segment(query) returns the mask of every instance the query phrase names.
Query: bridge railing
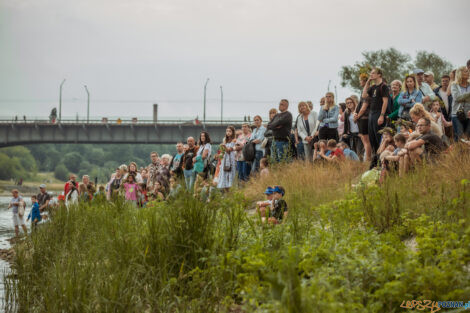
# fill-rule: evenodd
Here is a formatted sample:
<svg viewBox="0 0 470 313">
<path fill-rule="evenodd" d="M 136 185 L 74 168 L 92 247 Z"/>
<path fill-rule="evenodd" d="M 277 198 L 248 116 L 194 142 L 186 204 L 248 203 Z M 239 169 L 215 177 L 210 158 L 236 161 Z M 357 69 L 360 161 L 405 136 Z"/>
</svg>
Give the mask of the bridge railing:
<svg viewBox="0 0 470 313">
<path fill-rule="evenodd" d="M 108 119 L 105 118 L 101 119 L 86 120 L 68 119 L 57 120 L 43 119 L 28 119 L 24 120 L 18 119 L 0 119 L 0 124 L 15 124 L 22 125 L 26 124 L 43 125 L 61 125 L 59 124 L 68 125 L 141 125 L 145 124 L 150 125 L 205 125 L 216 125 L 239 124 L 244 122 L 241 120 L 206 120 L 205 123 L 203 121 L 194 119 L 171 119 L 167 120 L 163 119 L 155 121 L 154 120 L 132 119 Z"/>
</svg>

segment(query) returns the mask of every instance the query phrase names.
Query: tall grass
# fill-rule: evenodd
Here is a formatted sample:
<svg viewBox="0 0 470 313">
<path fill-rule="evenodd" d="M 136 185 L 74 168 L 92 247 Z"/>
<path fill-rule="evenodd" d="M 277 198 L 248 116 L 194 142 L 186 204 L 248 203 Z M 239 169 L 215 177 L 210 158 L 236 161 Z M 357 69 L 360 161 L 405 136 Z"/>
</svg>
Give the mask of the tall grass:
<svg viewBox="0 0 470 313">
<path fill-rule="evenodd" d="M 359 163 L 351 167 L 330 165 L 314 166 L 298 163 L 272 169 L 270 177 L 249 182 L 243 190 L 204 203 L 186 194 L 169 203 L 156 203 L 144 209 L 136 209 L 122 201 L 79 206 L 70 210 L 60 209 L 52 220 L 16 247 L 17 253 L 12 275 L 5 278 L 7 311 L 28 312 L 402 312 L 401 301 L 414 299 L 447 300 L 470 298 L 469 278 L 470 246 L 469 208 L 470 198 L 470 155 L 458 149 L 444 157 L 438 164 L 423 164 L 402 179 L 391 175 L 381 186 L 355 190 L 351 187 L 364 169 Z M 258 217 L 245 213 L 254 200 L 260 198 L 267 185 L 283 185 L 287 191 L 286 198 L 289 205 L 289 215 L 285 222 L 276 226 L 261 223 Z M 409 249 L 403 241 L 411 236 L 417 241 L 417 249 Z"/>
</svg>

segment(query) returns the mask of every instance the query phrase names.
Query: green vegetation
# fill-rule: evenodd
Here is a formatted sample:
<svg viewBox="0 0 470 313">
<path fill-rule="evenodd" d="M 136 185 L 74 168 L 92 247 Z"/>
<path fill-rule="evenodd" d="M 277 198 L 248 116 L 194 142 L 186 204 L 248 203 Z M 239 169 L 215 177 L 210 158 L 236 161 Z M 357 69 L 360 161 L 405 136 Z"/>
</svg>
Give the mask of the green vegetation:
<svg viewBox="0 0 470 313">
<path fill-rule="evenodd" d="M 104 183 L 108 181 L 111 173 L 121 164 L 128 164 L 132 161 L 136 162 L 139 166 L 145 166 L 149 164 L 149 153 L 156 150 L 159 154 L 172 153 L 175 151 L 174 145 L 123 145 L 61 144 L 40 144 L 36 145 L 20 146 L 0 149 L 0 179 L 4 180 L 21 178 L 30 180 L 33 179 L 37 171 L 54 173 L 54 177 L 63 181 L 67 179 L 70 172 L 80 175 L 88 174 L 93 179 L 97 177 L 99 183 Z"/>
<path fill-rule="evenodd" d="M 362 91 L 359 82 L 359 74 L 364 73 L 369 73 L 372 67 L 379 67 L 384 70 L 384 78 L 390 83 L 395 79 L 404 80 L 406 74 L 411 72 L 414 68 L 420 68 L 426 71 L 432 71 L 436 82 L 440 82 L 440 77 L 445 74 L 449 74 L 452 70 L 453 66 L 450 62 L 433 52 L 418 51 L 413 62 L 409 54 L 403 53 L 394 48 L 385 49 L 374 51 L 366 51 L 362 53 L 363 60 L 357 62 L 351 66 L 343 66 L 340 73 L 341 81 L 341 85 L 344 87 L 348 86 L 357 91 Z"/>
<path fill-rule="evenodd" d="M 352 177 L 360 170 L 333 166 L 309 167 L 299 163 L 272 170 L 271 178 L 252 182 L 239 192 L 204 203 L 184 194 L 173 202 L 155 203 L 145 209 L 136 209 L 122 202 L 86 204 L 68 211 L 64 208 L 56 212 L 53 219 L 16 247 L 17 257 L 13 267 L 15 274 L 5 278 L 7 306 L 16 302 L 20 312 L 346 312 L 402 312 L 402 300 L 461 300 L 470 298 L 470 211 L 470 156 L 467 152 L 453 151 L 436 166 L 425 164 L 403 178 L 390 177 L 383 185 L 354 189 Z M 278 178 L 286 188 L 290 214 L 285 223 L 275 226 L 262 224 L 257 216 L 246 210 L 259 195 L 252 191 Z M 307 185 L 306 176 L 313 183 Z"/>
</svg>

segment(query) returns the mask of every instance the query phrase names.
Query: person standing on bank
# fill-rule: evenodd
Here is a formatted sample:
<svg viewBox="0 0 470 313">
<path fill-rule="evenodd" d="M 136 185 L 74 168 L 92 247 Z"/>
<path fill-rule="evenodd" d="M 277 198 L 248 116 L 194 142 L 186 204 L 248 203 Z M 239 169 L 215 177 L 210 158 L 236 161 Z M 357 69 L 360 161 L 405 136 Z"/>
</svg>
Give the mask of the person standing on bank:
<svg viewBox="0 0 470 313">
<path fill-rule="evenodd" d="M 235 144 L 236 140 L 235 135 L 235 128 L 232 126 L 228 126 L 226 130 L 226 134 L 224 138 L 223 142 L 220 146 L 224 153 L 222 161 L 221 159 L 220 171 L 219 171 L 217 188 L 227 191 L 232 187 L 234 178 L 236 174 L 236 157 Z"/>
<path fill-rule="evenodd" d="M 21 226 L 25 234 L 27 234 L 27 229 L 24 220 L 24 216 L 25 210 L 24 212 L 25 203 L 23 199 L 19 194 L 19 192 L 16 188 L 11 191 L 12 195 L 12 199 L 10 201 L 8 208 L 12 208 L 13 220 L 15 229 L 15 233 L 18 238 L 19 234 L 19 226 Z M 20 215 L 20 205 L 23 209 L 23 215 Z"/>
<path fill-rule="evenodd" d="M 370 76 L 365 85 L 362 94 L 362 98 L 370 97 L 370 109 L 368 121 L 368 126 L 369 138 L 373 152 L 375 154 L 380 144 L 381 136 L 379 132 L 385 125 L 385 116 L 387 109 L 389 98 L 389 88 L 383 81 L 383 71 L 379 68 L 375 68 L 371 70 Z M 374 85 L 370 87 L 372 79 L 374 81 Z"/>
<path fill-rule="evenodd" d="M 44 184 L 42 184 L 39 186 L 40 192 L 37 196 L 37 200 L 39 205 L 39 211 L 42 212 L 48 207 L 51 198 L 50 196 L 47 192 L 46 189 L 46 185 Z"/>
<path fill-rule="evenodd" d="M 300 102 L 298 105 L 299 115 L 296 122 L 297 124 L 298 135 L 302 141 L 303 147 L 304 147 L 305 159 L 312 162 L 313 152 L 313 138 L 316 131 L 317 125 L 317 116 L 316 112 L 310 110 L 310 109 L 306 102 Z"/>
<path fill-rule="evenodd" d="M 196 156 L 198 151 L 198 147 L 196 145 L 195 139 L 192 137 L 188 137 L 187 142 L 188 148 L 185 152 L 183 158 L 183 172 L 185 180 L 187 190 L 192 190 L 195 180 L 196 176 L 196 172 L 194 170 L 194 159 Z"/>
<path fill-rule="evenodd" d="M 264 154 L 264 149 L 261 147 L 263 142 L 265 138 L 264 135 L 266 131 L 266 129 L 262 124 L 262 120 L 261 116 L 257 115 L 254 118 L 254 125 L 255 127 L 252 132 L 250 139 L 254 144 L 255 142 L 255 159 L 252 166 L 251 172 L 253 173 L 259 171 L 260 164 L 260 160 L 263 158 Z"/>
<path fill-rule="evenodd" d="M 325 104 L 321 108 L 318 117 L 318 121 L 320 122 L 319 137 L 320 140 L 326 140 L 333 139 L 338 141 L 338 127 L 339 107 L 335 103 L 334 94 L 331 92 L 327 92 L 325 96 Z"/>
<path fill-rule="evenodd" d="M 278 163 L 283 160 L 287 161 L 290 159 L 289 142 L 290 138 L 290 134 L 292 126 L 292 116 L 288 109 L 289 103 L 287 99 L 282 99 L 279 104 L 279 109 L 280 113 L 276 114 L 271 121 L 267 124 L 267 129 L 272 131 L 273 135 L 273 141 L 271 149 L 271 154 L 275 159 Z"/>
</svg>

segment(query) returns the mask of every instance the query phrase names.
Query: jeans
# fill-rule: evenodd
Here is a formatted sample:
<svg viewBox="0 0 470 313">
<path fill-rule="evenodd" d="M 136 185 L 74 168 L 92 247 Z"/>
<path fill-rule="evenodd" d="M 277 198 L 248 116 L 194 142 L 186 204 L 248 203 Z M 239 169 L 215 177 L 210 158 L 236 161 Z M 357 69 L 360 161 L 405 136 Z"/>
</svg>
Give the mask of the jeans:
<svg viewBox="0 0 470 313">
<path fill-rule="evenodd" d="M 297 159 L 302 160 L 305 158 L 305 154 L 304 145 L 301 140 L 296 146 L 297 154 Z"/>
<path fill-rule="evenodd" d="M 263 157 L 263 151 L 256 151 L 255 157 L 255 161 L 254 159 L 251 170 L 251 173 L 258 172 L 260 167 L 260 161 Z"/>
<path fill-rule="evenodd" d="M 457 141 L 460 139 L 465 132 L 469 137 L 470 135 L 470 123 L 468 118 L 466 122 L 467 123 L 463 123 L 457 118 L 458 117 L 453 115 L 451 118 L 453 126 L 454 132 L 454 140 Z"/>
<path fill-rule="evenodd" d="M 238 179 L 241 181 L 247 181 L 249 177 L 251 169 L 251 165 L 249 162 L 243 161 L 237 161 L 237 163 Z"/>
<path fill-rule="evenodd" d="M 379 132 L 385 125 L 385 119 L 384 122 L 380 125 L 378 125 L 378 120 L 380 116 L 381 112 L 379 111 L 377 112 L 371 112 L 369 113 L 368 126 L 369 138 L 372 149 L 373 154 L 375 154 L 378 149 L 380 145 L 381 137 L 382 137 L 380 133 Z"/>
<path fill-rule="evenodd" d="M 184 169 L 183 171 L 185 180 L 186 188 L 188 190 L 192 190 L 192 188 L 194 184 L 196 176 L 196 173 L 193 169 L 189 170 Z"/>
<path fill-rule="evenodd" d="M 311 140 L 310 143 L 302 143 L 304 151 L 305 156 L 305 160 L 310 161 L 310 162 L 313 161 L 313 140 Z"/>
<path fill-rule="evenodd" d="M 286 161 L 290 161 L 290 157 L 291 157 L 289 149 L 290 143 L 289 141 L 279 141 L 273 140 L 273 142 L 271 150 L 271 154 L 273 158 L 274 158 L 276 162 Z"/>
</svg>

